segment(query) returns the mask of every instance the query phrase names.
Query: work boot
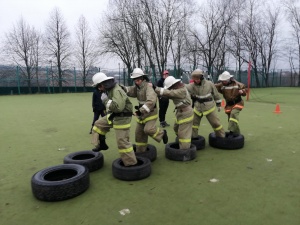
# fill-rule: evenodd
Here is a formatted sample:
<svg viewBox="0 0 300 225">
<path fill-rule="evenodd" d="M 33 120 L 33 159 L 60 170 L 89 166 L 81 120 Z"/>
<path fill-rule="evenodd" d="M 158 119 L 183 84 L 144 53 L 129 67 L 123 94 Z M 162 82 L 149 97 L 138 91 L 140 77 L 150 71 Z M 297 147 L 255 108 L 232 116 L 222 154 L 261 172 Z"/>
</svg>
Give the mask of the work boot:
<svg viewBox="0 0 300 225">
<path fill-rule="evenodd" d="M 100 142 L 99 146 L 100 150 L 107 150 L 109 148 L 106 143 L 105 139 L 106 139 L 105 135 L 103 135 L 99 134 L 99 142 Z"/>
<path fill-rule="evenodd" d="M 100 146 L 101 145 L 97 145 L 96 147 L 92 149 L 92 151 L 97 152 L 101 151 Z"/>
<path fill-rule="evenodd" d="M 106 139 L 105 135 L 103 135 L 99 134 L 99 144 L 95 146 L 96 147 L 92 149 L 92 151 L 97 152 L 101 151 L 102 150 L 107 150 L 109 148 L 106 143 L 105 139 Z"/>
<path fill-rule="evenodd" d="M 235 133 L 231 131 L 230 132 L 226 132 L 226 137 L 229 138 L 234 138 L 240 135 L 237 133 Z"/>
<path fill-rule="evenodd" d="M 163 127 L 170 126 L 166 121 L 162 121 L 161 123 L 160 121 L 160 126 Z"/>
<path fill-rule="evenodd" d="M 168 139 L 167 132 L 166 130 L 163 130 L 164 132 L 162 139 L 163 139 L 163 143 L 166 144 L 168 143 Z"/>
<path fill-rule="evenodd" d="M 101 151 L 102 150 L 107 150 L 109 148 L 106 144 L 104 140 L 104 142 L 99 142 L 101 143 L 96 146 L 94 146 L 96 147 L 92 149 L 92 151 L 97 152 Z"/>
</svg>

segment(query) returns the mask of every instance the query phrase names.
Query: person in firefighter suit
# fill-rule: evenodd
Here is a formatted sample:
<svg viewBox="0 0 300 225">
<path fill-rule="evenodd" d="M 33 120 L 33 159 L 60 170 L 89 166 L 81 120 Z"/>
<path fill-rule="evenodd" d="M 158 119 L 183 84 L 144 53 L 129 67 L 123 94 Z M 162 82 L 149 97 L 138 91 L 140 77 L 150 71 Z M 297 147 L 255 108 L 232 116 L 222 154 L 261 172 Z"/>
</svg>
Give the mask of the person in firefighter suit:
<svg viewBox="0 0 300 225">
<path fill-rule="evenodd" d="M 96 152 L 103 150 L 107 150 L 108 147 L 105 141 L 105 136 L 110 130 L 112 127 L 115 131 L 116 140 L 119 152 L 124 166 L 128 166 L 135 165 L 137 162 L 132 143 L 129 140 L 130 132 L 130 128 L 132 116 L 133 106 L 125 92 L 122 89 L 115 81 L 113 77 L 107 77 L 104 73 L 100 72 L 94 75 L 92 79 L 93 81 L 93 86 L 98 88 L 102 92 L 101 99 L 103 103 L 106 107 L 107 115 L 103 117 L 96 121 L 93 128 L 92 137 L 92 143 L 96 146 L 92 150 Z"/>
<path fill-rule="evenodd" d="M 218 80 L 221 82 L 215 85 L 218 91 L 218 92 L 222 94 L 226 102 L 225 108 L 225 112 L 228 116 L 228 123 L 229 137 L 232 136 L 237 136 L 240 134 L 239 121 L 239 115 L 240 111 L 244 108 L 244 102 L 241 96 L 245 96 L 246 94 L 246 88 L 244 84 L 239 82 L 234 79 L 232 75 L 227 71 L 225 71 L 219 76 Z"/>
<path fill-rule="evenodd" d="M 123 87 L 126 94 L 130 97 L 137 98 L 139 105 L 134 107 L 136 108 L 135 114 L 137 119 L 137 123 L 135 133 L 136 148 L 136 152 L 145 152 L 147 148 L 148 142 L 148 136 L 152 137 L 156 141 L 160 143 L 162 139 L 164 144 L 168 143 L 168 138 L 166 130 L 161 129 L 156 126 L 156 122 L 158 118 L 157 107 L 156 108 L 157 99 L 157 95 L 154 91 L 153 88 L 148 85 L 149 79 L 147 75 L 139 68 L 135 68 L 131 74 L 131 78 L 134 80 L 135 86 Z"/>
<path fill-rule="evenodd" d="M 221 98 L 214 84 L 210 81 L 204 78 L 204 73 L 201 69 L 197 69 L 192 72 L 192 78 L 194 82 L 186 85 L 188 90 L 191 95 L 194 102 L 194 114 L 193 127 L 192 138 L 198 137 L 198 132 L 201 121 L 204 115 L 205 116 L 213 129 L 217 137 L 225 137 L 225 132 L 221 124 L 216 111 L 220 112 L 221 106 Z"/>
<path fill-rule="evenodd" d="M 165 88 L 154 87 L 156 93 L 160 96 L 164 96 L 170 99 L 172 99 L 175 106 L 176 114 L 175 124 L 173 129 L 178 137 L 179 143 L 179 149 L 189 149 L 191 145 L 192 128 L 193 120 L 193 113 L 192 102 L 191 97 L 187 89 L 180 79 L 176 79 L 172 76 L 168 76 L 165 80 L 164 85 L 165 83 Z"/>
</svg>

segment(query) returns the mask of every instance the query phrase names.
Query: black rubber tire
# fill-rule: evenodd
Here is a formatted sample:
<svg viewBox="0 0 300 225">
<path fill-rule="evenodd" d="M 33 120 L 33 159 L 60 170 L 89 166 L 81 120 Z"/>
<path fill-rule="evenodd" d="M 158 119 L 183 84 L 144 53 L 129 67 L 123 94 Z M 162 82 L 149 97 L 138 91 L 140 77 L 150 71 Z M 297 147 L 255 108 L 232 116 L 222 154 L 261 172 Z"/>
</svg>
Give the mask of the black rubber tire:
<svg viewBox="0 0 300 225">
<path fill-rule="evenodd" d="M 197 150 L 201 150 L 205 148 L 205 138 L 203 136 L 199 135 L 198 135 L 198 137 L 194 138 L 192 138 L 191 143 L 195 145 Z M 178 137 L 176 137 L 175 142 L 178 143 L 179 141 L 178 142 Z"/>
<path fill-rule="evenodd" d="M 188 149 L 179 149 L 179 143 L 177 142 L 172 142 L 174 143 L 170 143 L 166 144 L 165 149 L 165 157 L 168 159 L 176 161 L 188 161 L 192 160 L 196 158 L 196 146 L 193 144 L 190 145 L 192 146 Z"/>
<path fill-rule="evenodd" d="M 89 172 L 87 168 L 81 165 L 75 164 L 64 164 L 60 165 L 49 167 L 39 171 L 32 176 L 31 181 L 32 192 L 35 197 L 40 200 L 45 201 L 53 202 L 54 201 L 60 201 L 72 198 L 77 196 L 83 193 L 89 188 L 90 182 L 89 176 Z"/>
<path fill-rule="evenodd" d="M 77 164 L 82 165 L 88 168 L 89 172 L 92 172 L 98 170 L 103 167 L 104 161 L 104 157 L 102 153 L 101 152 L 85 151 L 80 151 L 72 153 L 64 157 L 64 164 Z"/>
<path fill-rule="evenodd" d="M 241 134 L 235 137 L 233 137 L 227 138 L 229 137 L 224 138 L 216 137 L 215 133 L 213 132 L 209 134 L 209 145 L 215 148 L 223 149 L 228 150 L 234 150 L 243 148 L 244 144 L 244 136 Z"/>
<path fill-rule="evenodd" d="M 148 158 L 151 162 L 155 161 L 157 157 L 157 150 L 155 146 L 150 144 L 147 145 L 147 148 L 145 152 L 136 152 L 136 144 L 133 144 L 133 148 L 136 156 Z"/>
<path fill-rule="evenodd" d="M 137 165 L 131 166 L 124 166 L 123 162 L 122 162 L 121 158 L 119 158 L 113 161 L 112 166 L 112 172 L 114 177 L 121 180 L 130 181 L 140 180 L 148 177 L 151 173 L 151 162 L 148 158 L 142 157 L 138 157 L 137 155 Z"/>
</svg>

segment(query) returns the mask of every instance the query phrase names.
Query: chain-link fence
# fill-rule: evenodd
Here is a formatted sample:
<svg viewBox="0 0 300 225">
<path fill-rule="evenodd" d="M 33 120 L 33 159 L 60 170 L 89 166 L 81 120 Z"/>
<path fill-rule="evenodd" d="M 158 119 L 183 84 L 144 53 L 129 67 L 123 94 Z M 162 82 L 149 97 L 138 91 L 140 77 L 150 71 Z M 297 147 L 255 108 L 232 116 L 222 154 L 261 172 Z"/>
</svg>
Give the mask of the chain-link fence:
<svg viewBox="0 0 300 225">
<path fill-rule="evenodd" d="M 62 71 L 62 78 L 59 78 L 56 68 L 44 67 L 32 70 L 30 79 L 26 74 L 26 69 L 14 66 L 0 66 L 0 95 L 19 94 L 50 93 L 89 92 L 93 90 L 92 83 L 92 76 L 99 71 L 105 72 L 107 76 L 111 76 L 115 78 L 116 82 L 126 85 L 132 85 L 133 83 L 132 79 L 130 79 L 130 73 L 124 68 L 105 70 L 95 67 L 90 69 L 84 78 L 82 71 L 75 68 L 71 69 L 66 69 Z M 298 86 L 299 80 L 299 74 L 286 70 L 273 70 L 267 75 L 260 71 L 255 74 L 253 70 L 251 72 L 250 87 L 293 87 Z M 177 78 L 181 78 L 184 83 L 189 83 L 191 76 L 191 70 L 186 70 L 182 69 L 178 70 L 175 68 L 168 68 L 170 75 L 171 75 Z M 229 72 L 239 81 L 247 85 L 248 85 L 248 74 L 247 70 L 243 71 L 239 71 L 228 69 Z M 159 72 L 155 68 L 145 67 L 145 71 L 149 76 L 151 82 L 156 83 L 160 76 Z M 217 82 L 218 76 L 217 72 L 212 72 L 211 74 L 207 74 L 206 78 L 210 79 L 214 82 Z M 58 86 L 61 82 L 61 87 Z"/>
</svg>

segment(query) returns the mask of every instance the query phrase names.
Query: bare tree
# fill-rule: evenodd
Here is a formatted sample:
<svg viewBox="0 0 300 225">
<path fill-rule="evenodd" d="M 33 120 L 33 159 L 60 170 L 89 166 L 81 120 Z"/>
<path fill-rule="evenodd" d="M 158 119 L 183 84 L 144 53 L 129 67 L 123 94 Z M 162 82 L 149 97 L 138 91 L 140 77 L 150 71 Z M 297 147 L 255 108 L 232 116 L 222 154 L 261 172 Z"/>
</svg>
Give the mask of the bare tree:
<svg viewBox="0 0 300 225">
<path fill-rule="evenodd" d="M 139 54 L 137 49 L 141 47 L 137 41 L 136 35 L 128 24 L 127 20 L 129 15 L 127 13 L 131 6 L 129 0 L 112 0 L 109 6 L 111 10 L 105 14 L 103 19 L 98 27 L 98 37 L 100 45 L 100 50 L 101 54 L 110 55 L 117 55 L 127 67 L 128 74 L 132 71 L 135 64 L 137 57 L 138 66 L 141 66 L 140 58 L 138 58 Z M 136 26 L 140 25 L 137 22 L 135 25 Z"/>
<path fill-rule="evenodd" d="M 262 70 L 262 75 L 264 79 L 265 83 L 265 86 L 268 87 L 269 85 L 269 73 L 273 62 L 276 56 L 278 50 L 277 43 L 277 31 L 279 20 L 279 10 L 278 8 L 273 11 L 272 13 L 271 8 L 272 7 L 266 7 L 268 8 L 262 21 L 258 31 L 259 32 L 258 39 L 258 43 L 260 55 Z"/>
<path fill-rule="evenodd" d="M 180 56 L 181 48 L 180 46 L 181 40 L 184 29 L 180 30 L 180 28 L 184 28 L 184 23 L 188 15 L 188 11 L 186 6 L 189 2 L 191 3 L 193 1 L 173 0 L 156 0 L 152 1 L 142 0 L 141 3 L 141 11 L 143 15 L 141 22 L 145 25 L 146 32 L 148 33 L 151 48 L 153 55 L 148 54 L 152 52 L 146 47 L 150 45 L 145 45 L 146 41 L 145 42 L 140 35 L 141 43 L 142 43 L 150 62 L 155 62 L 158 68 L 159 74 L 166 68 L 167 59 L 171 46 L 172 42 L 176 39 L 178 41 L 176 57 L 177 57 L 177 64 L 180 63 Z M 179 32 L 179 34 L 177 36 L 175 32 Z"/>
<path fill-rule="evenodd" d="M 296 46 L 297 46 L 297 50 L 288 55 L 290 55 L 289 60 L 291 66 L 292 64 L 294 68 L 294 58 L 296 58 L 298 66 L 298 85 L 296 86 L 300 86 L 300 7 L 298 6 L 297 5 L 297 1 L 291 0 L 285 0 L 287 1 L 283 1 L 283 2 L 288 20 L 292 28 L 292 36 L 293 38 L 291 39 Z"/>
<path fill-rule="evenodd" d="M 67 28 L 66 23 L 64 19 L 62 14 L 58 8 L 54 8 L 54 10 L 50 14 L 50 18 L 46 26 L 46 30 L 45 34 L 46 38 L 46 45 L 47 51 L 52 61 L 57 68 L 58 74 L 57 73 L 58 79 L 59 92 L 62 93 L 62 83 L 65 82 L 63 70 L 64 66 L 67 66 L 68 60 L 71 54 L 70 47 L 71 49 L 70 34 Z"/>
<path fill-rule="evenodd" d="M 36 84 L 38 89 L 38 93 L 40 93 L 40 70 L 39 72 L 40 63 L 43 59 L 44 55 L 44 50 L 42 41 L 43 37 L 41 32 L 35 31 L 34 33 L 33 31 L 32 41 L 34 42 L 33 47 L 33 58 L 35 67 L 34 72 L 36 80 Z M 44 84 L 45 84 L 45 82 L 41 83 Z"/>
<path fill-rule="evenodd" d="M 195 26 L 194 31 L 191 31 L 192 36 L 197 40 L 197 52 L 202 55 L 204 61 L 204 65 L 207 69 L 209 74 L 211 74 L 213 66 L 224 67 L 226 49 L 225 48 L 225 41 L 226 34 L 232 21 L 235 16 L 236 9 L 233 1 L 229 0 L 224 1 L 222 0 L 209 0 L 206 4 L 202 6 L 202 11 L 196 16 L 199 17 L 199 24 L 195 23 L 198 27 Z"/>
<path fill-rule="evenodd" d="M 5 40 L 4 49 L 11 60 L 19 66 L 21 75 L 22 76 L 26 77 L 27 84 L 29 93 L 32 93 L 32 79 L 34 75 L 34 68 L 38 67 L 38 62 L 36 57 L 39 53 L 38 47 L 39 43 L 38 41 L 40 37 L 34 28 L 27 24 L 23 18 L 21 17 L 17 24 L 13 26 L 12 30 L 5 34 Z"/>
<path fill-rule="evenodd" d="M 97 55 L 95 42 L 92 36 L 92 33 L 88 23 L 85 17 L 82 15 L 79 19 L 77 24 L 76 31 L 75 53 L 75 56 L 80 67 L 82 72 L 82 79 L 84 91 L 86 91 L 85 86 L 86 88 L 86 79 L 88 75 L 90 70 L 98 59 Z"/>
<path fill-rule="evenodd" d="M 260 87 L 259 72 L 259 62 L 260 64 L 259 57 L 260 54 L 259 49 L 259 32 L 261 21 L 261 17 L 259 16 L 263 13 L 259 10 L 260 6 L 258 0 L 247 0 L 247 7 L 245 11 L 245 14 L 241 23 L 239 27 L 239 35 L 241 46 L 242 51 L 237 51 L 238 55 L 243 61 L 247 63 L 251 62 L 254 73 L 257 88 Z"/>
<path fill-rule="evenodd" d="M 149 65 L 154 72 L 154 64 L 157 68 L 159 75 L 166 68 L 167 58 L 170 50 L 171 44 L 174 39 L 176 31 L 183 22 L 185 18 L 188 14 L 187 10 L 184 11 L 183 3 L 190 2 L 192 0 L 155 0 L 151 1 L 145 0 L 138 1 L 134 0 L 111 0 L 110 11 L 106 21 L 110 21 L 105 29 L 102 29 L 102 37 L 104 37 L 105 52 L 115 52 L 122 60 L 126 64 L 128 68 L 136 65 L 140 67 Z"/>
<path fill-rule="evenodd" d="M 229 29 L 228 36 L 227 48 L 235 60 L 236 61 L 237 75 L 239 80 L 241 80 L 241 72 L 244 61 L 245 62 L 243 58 L 241 57 L 243 49 L 242 46 L 242 40 L 240 36 L 240 30 L 242 26 L 242 17 L 244 13 L 245 15 L 245 10 L 247 7 L 246 2 L 247 4 L 246 0 L 237 0 L 236 3 L 237 8 L 237 12 L 236 16 Z"/>
<path fill-rule="evenodd" d="M 257 87 L 261 87 L 260 79 L 261 77 L 266 87 L 269 86 L 269 74 L 271 66 L 275 66 L 275 61 L 278 50 L 278 43 L 277 41 L 278 37 L 277 28 L 278 30 L 280 12 L 278 8 L 274 8 L 267 4 L 267 2 L 263 3 L 256 0 L 247 0 L 245 3 L 247 4 L 244 17 L 239 20 L 239 23 L 235 25 L 236 29 L 231 29 L 231 38 L 233 44 L 232 53 L 239 61 L 239 65 L 243 62 L 251 62 Z"/>
<path fill-rule="evenodd" d="M 201 55 L 197 54 L 197 49 L 199 49 L 197 41 L 197 39 L 188 35 L 188 31 L 187 34 L 185 38 L 185 55 L 187 62 L 191 64 L 193 70 L 200 67 Z"/>
<path fill-rule="evenodd" d="M 183 64 L 186 62 L 192 62 L 194 70 L 196 67 L 196 56 L 193 51 L 193 42 L 191 42 L 188 33 L 190 29 L 190 23 L 194 23 L 191 20 L 192 16 L 197 12 L 197 7 L 190 7 L 190 5 L 195 5 L 195 1 L 191 1 L 182 1 L 182 5 L 180 7 L 177 12 L 178 16 L 182 20 L 178 20 L 176 24 L 176 28 L 174 29 L 173 36 L 171 36 L 171 53 L 172 57 L 171 58 L 173 62 L 176 74 L 175 76 L 181 75 L 184 68 Z"/>
</svg>

